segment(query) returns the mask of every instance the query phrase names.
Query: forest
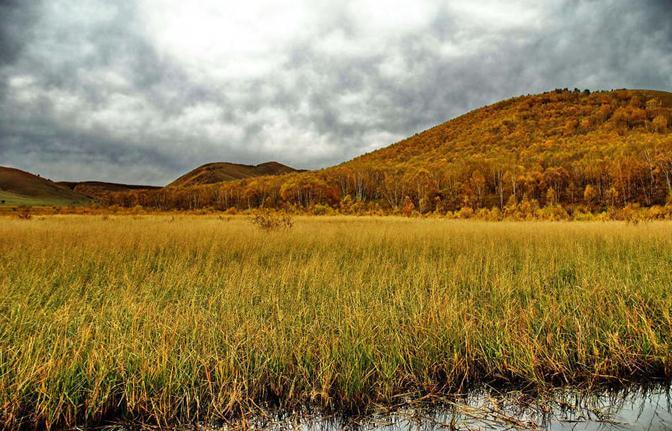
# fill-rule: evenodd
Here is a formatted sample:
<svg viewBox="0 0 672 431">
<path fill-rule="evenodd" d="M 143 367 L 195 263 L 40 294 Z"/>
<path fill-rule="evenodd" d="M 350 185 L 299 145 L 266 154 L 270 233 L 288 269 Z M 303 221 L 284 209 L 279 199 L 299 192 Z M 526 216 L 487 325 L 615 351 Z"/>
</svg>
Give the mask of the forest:
<svg viewBox="0 0 672 431">
<path fill-rule="evenodd" d="M 258 208 L 283 208 L 318 214 L 337 212 L 345 214 L 431 214 L 468 216 L 480 214 L 484 218 L 524 218 L 542 212 L 552 218 L 563 218 L 581 213 L 593 214 L 641 207 L 667 214 L 672 200 L 672 93 L 643 90 L 588 91 L 557 89 L 546 93 L 517 97 L 478 109 L 387 147 L 326 169 L 188 187 L 175 187 L 107 194 L 99 199 L 102 204 L 112 206 L 186 210 L 205 209 L 236 211 Z"/>
</svg>

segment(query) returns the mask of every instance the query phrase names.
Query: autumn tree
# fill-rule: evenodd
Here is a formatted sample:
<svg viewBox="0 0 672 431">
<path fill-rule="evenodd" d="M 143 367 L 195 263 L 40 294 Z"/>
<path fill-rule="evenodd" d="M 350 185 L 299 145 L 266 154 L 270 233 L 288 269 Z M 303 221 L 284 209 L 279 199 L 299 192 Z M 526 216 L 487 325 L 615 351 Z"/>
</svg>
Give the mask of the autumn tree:
<svg viewBox="0 0 672 431">
<path fill-rule="evenodd" d="M 592 185 L 588 184 L 584 189 L 583 198 L 586 203 L 590 205 L 591 204 L 595 203 L 596 200 L 598 196 L 598 194 L 594 187 Z"/>
</svg>

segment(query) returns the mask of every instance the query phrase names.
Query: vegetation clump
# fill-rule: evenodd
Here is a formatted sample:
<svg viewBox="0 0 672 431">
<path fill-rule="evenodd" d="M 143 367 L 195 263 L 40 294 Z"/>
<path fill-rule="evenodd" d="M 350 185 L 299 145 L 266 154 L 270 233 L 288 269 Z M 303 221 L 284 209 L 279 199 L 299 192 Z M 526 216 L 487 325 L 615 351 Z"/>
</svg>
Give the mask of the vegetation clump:
<svg viewBox="0 0 672 431">
<path fill-rule="evenodd" d="M 277 212 L 269 210 L 264 210 L 262 209 L 255 212 L 251 217 L 250 221 L 259 228 L 265 231 L 271 231 L 283 229 L 290 229 L 293 227 L 294 223 L 292 216 L 286 212 Z"/>
<path fill-rule="evenodd" d="M 17 217 L 22 220 L 29 220 L 33 217 L 32 216 L 30 209 L 28 206 L 22 206 L 17 209 Z"/>
</svg>

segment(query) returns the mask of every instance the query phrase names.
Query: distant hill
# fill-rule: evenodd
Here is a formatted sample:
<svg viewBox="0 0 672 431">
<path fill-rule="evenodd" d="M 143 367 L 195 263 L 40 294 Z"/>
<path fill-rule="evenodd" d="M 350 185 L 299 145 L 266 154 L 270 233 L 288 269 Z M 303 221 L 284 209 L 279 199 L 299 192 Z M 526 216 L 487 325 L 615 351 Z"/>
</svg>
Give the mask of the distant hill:
<svg viewBox="0 0 672 431">
<path fill-rule="evenodd" d="M 272 161 L 256 165 L 248 165 L 225 162 L 218 162 L 205 164 L 183 175 L 168 185 L 167 187 L 186 187 L 198 185 L 209 184 L 231 181 L 260 176 L 270 176 L 296 172 L 297 170 L 277 162 Z"/>
<path fill-rule="evenodd" d="M 113 183 L 94 181 L 70 182 L 61 181 L 56 183 L 80 194 L 93 198 L 99 198 L 109 193 L 120 192 L 125 192 L 135 190 L 153 190 L 162 188 L 157 186 L 137 185 L 133 185 Z"/>
<path fill-rule="evenodd" d="M 81 204 L 89 202 L 89 198 L 68 188 L 49 180 L 18 169 L 7 167 L 0 167 L 0 205 L 62 205 Z"/>
<path fill-rule="evenodd" d="M 64 205 L 90 203 L 93 199 L 104 202 L 115 201 L 114 197 L 110 198 L 109 195 L 120 196 L 142 192 L 158 192 L 163 187 L 142 185 L 134 185 L 94 181 L 69 182 L 69 181 L 54 182 L 18 169 L 7 167 L 0 167 L 0 205 Z M 189 172 L 166 186 L 172 188 L 187 188 L 195 186 L 219 183 L 254 177 L 278 175 L 300 171 L 276 162 L 267 162 L 255 166 L 224 162 L 205 164 Z M 128 201 L 118 203 L 126 205 Z"/>
<path fill-rule="evenodd" d="M 531 212 L 534 208 L 561 206 L 568 211 L 579 210 L 601 211 L 615 207 L 664 205 L 672 199 L 672 93 L 644 90 L 619 90 L 595 92 L 559 89 L 540 94 L 517 97 L 477 109 L 392 145 L 324 170 L 234 180 L 257 170 L 248 167 L 236 168 L 237 174 L 225 174 L 239 165 L 205 165 L 173 183 L 181 185 L 179 191 L 168 188 L 156 191 L 123 193 L 113 197 L 111 204 L 121 200 L 126 204 L 185 209 L 204 207 L 244 209 L 259 206 L 297 206 L 309 208 L 317 204 L 338 207 L 342 210 L 397 211 L 405 207 L 422 213 L 485 209 L 497 209 L 503 212 L 517 206 Z"/>
</svg>

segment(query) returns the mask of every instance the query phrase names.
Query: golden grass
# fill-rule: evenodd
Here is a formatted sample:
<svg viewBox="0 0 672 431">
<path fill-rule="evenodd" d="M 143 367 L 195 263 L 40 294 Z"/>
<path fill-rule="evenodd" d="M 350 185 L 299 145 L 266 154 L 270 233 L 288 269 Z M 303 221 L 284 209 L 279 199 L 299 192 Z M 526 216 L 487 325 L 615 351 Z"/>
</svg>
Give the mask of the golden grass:
<svg viewBox="0 0 672 431">
<path fill-rule="evenodd" d="M 401 393 L 429 394 L 461 390 L 482 383 L 540 386 L 550 383 L 588 384 L 616 379 L 669 377 L 672 364 L 672 223 L 657 222 L 634 226 L 618 223 L 500 223 L 382 218 L 298 218 L 292 230 L 267 233 L 255 228 L 245 217 L 137 216 L 50 216 L 24 220 L 0 218 L 0 422 L 6 427 L 93 424 L 111 417 L 142 420 L 160 424 L 206 420 L 255 411 L 267 403 L 290 409 L 307 403 L 329 409 L 363 409 L 375 402 L 388 403 Z"/>
</svg>

